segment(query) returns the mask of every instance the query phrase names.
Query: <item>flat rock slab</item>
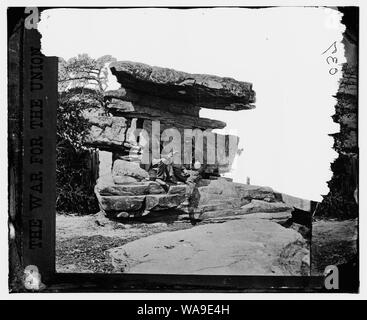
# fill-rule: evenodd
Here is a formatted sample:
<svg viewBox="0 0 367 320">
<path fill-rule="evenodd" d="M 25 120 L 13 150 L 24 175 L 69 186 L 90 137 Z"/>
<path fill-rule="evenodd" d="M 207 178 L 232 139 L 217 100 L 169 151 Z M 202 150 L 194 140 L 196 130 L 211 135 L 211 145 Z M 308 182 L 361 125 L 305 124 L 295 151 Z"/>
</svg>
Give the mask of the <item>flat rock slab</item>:
<svg viewBox="0 0 367 320">
<path fill-rule="evenodd" d="M 294 208 L 282 202 L 269 202 L 261 200 L 252 200 L 251 202 L 241 207 L 241 208 L 244 213 L 269 212 L 282 212 L 287 211 L 291 212 Z"/>
<path fill-rule="evenodd" d="M 118 101 L 125 101 L 132 102 L 138 105 L 170 112 L 176 114 L 184 114 L 199 117 L 200 107 L 188 102 L 182 101 L 173 100 L 147 94 L 140 92 L 135 91 L 131 89 L 121 87 L 116 90 L 109 90 L 103 93 L 106 100 L 109 100 L 110 103 L 109 108 L 113 107 L 113 105 L 118 104 Z M 119 108 L 122 106 L 115 106 Z"/>
<path fill-rule="evenodd" d="M 211 200 L 207 201 L 207 204 L 201 205 L 198 207 L 199 211 L 203 213 L 200 217 L 202 218 L 204 217 L 206 212 L 216 212 L 219 216 L 224 211 L 234 209 L 238 209 L 240 205 L 240 203 L 238 199 L 234 198 L 226 198 L 226 199 L 217 197 L 220 199 L 218 199 L 212 198 Z"/>
<path fill-rule="evenodd" d="M 146 205 L 145 209 L 151 211 L 158 211 L 175 208 L 179 206 L 185 200 L 185 196 L 184 195 L 176 194 L 163 194 L 161 195 L 147 195 L 146 198 Z"/>
<path fill-rule="evenodd" d="M 135 102 L 119 100 L 112 100 L 106 107 L 115 115 L 121 115 L 127 118 L 134 118 L 145 119 L 155 121 L 159 121 L 173 127 L 179 127 L 188 129 L 191 128 L 199 128 L 204 130 L 209 129 L 221 129 L 225 127 L 226 123 L 222 121 L 205 118 L 200 117 L 192 114 L 192 115 L 176 113 L 170 111 L 166 111 L 163 106 L 160 108 L 153 108 L 141 105 Z"/>
<path fill-rule="evenodd" d="M 141 210 L 145 201 L 145 196 L 143 195 L 141 196 L 98 196 L 99 203 L 102 209 L 107 212 L 113 211 L 117 212 L 136 211 Z"/>
<path fill-rule="evenodd" d="M 252 83 L 237 81 L 231 78 L 202 74 L 191 74 L 167 68 L 158 67 L 136 62 L 124 61 L 111 63 L 110 67 L 112 74 L 116 76 L 119 83 L 124 87 L 136 90 L 136 91 L 156 96 L 192 103 L 196 106 L 215 109 L 234 110 L 239 110 L 250 109 L 254 107 L 251 103 L 255 102 L 255 93 L 252 89 Z"/>
<path fill-rule="evenodd" d="M 98 195 L 98 199 L 101 207 L 104 211 L 109 212 L 113 211 L 116 212 L 133 212 L 145 210 L 152 211 L 161 211 L 178 207 L 185 200 L 185 196 L 178 194 L 148 194 L 150 195 L 127 196 L 110 196 Z"/>
<path fill-rule="evenodd" d="M 275 201 L 275 194 L 272 188 L 269 187 L 252 185 L 238 183 L 234 183 L 235 188 L 240 195 L 241 199 L 251 200 L 253 199 L 271 201 Z"/>
<path fill-rule="evenodd" d="M 197 216 L 198 219 L 207 220 L 224 220 L 226 221 L 236 219 L 265 219 L 274 221 L 278 222 L 282 222 L 286 221 L 292 217 L 291 211 L 275 212 L 265 212 L 247 213 L 240 209 L 230 210 L 221 210 L 205 212 Z"/>
<path fill-rule="evenodd" d="M 163 188 L 157 183 L 152 181 L 145 182 L 141 182 L 140 184 L 128 184 L 124 185 L 120 184 L 114 184 L 103 186 L 100 188 L 97 187 L 100 195 L 105 196 L 132 196 L 136 195 L 159 194 L 164 194 L 165 192 Z"/>
<path fill-rule="evenodd" d="M 227 275 L 308 275 L 309 271 L 308 266 L 304 263 L 309 257 L 309 251 L 305 241 L 299 233 L 291 229 L 287 229 L 274 222 L 260 219 L 246 219 L 214 224 L 204 224 L 189 229 L 171 232 L 165 232 L 140 239 L 119 247 L 106 250 L 107 255 L 111 260 L 115 272 L 136 273 L 187 274 Z"/>
</svg>

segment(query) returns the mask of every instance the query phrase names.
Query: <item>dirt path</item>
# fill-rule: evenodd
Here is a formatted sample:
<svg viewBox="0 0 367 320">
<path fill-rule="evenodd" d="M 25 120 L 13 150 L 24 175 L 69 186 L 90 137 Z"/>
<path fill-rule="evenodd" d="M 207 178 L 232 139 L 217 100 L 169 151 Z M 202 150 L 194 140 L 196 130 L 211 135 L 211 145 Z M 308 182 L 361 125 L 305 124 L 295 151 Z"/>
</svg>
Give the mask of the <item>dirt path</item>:
<svg viewBox="0 0 367 320">
<path fill-rule="evenodd" d="M 105 257 L 105 250 L 123 245 L 127 243 L 153 234 L 167 231 L 184 230 L 193 226 L 187 221 L 168 223 L 163 222 L 149 223 L 136 222 L 129 224 L 123 224 L 112 221 L 97 215 L 87 216 L 61 215 L 59 213 L 56 218 L 56 268 L 57 272 L 75 272 L 79 273 L 100 272 L 112 272 L 112 266 Z"/>
</svg>

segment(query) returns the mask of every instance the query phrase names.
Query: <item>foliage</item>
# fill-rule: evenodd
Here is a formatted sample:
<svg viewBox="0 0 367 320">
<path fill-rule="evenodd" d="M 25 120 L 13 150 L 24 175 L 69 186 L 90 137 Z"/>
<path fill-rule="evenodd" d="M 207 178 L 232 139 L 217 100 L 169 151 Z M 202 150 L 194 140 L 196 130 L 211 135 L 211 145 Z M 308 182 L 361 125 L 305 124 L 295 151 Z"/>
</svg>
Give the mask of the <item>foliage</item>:
<svg viewBox="0 0 367 320">
<path fill-rule="evenodd" d="M 57 173 L 56 171 L 57 198 L 56 207 L 57 211 L 62 212 L 82 214 L 92 214 L 98 212 L 98 204 L 95 197 L 93 189 L 94 185 L 94 181 L 92 173 L 86 164 L 86 160 L 90 154 L 89 150 L 76 151 L 71 144 L 66 144 L 58 148 L 57 157 Z"/>
<path fill-rule="evenodd" d="M 87 113 L 98 109 L 100 114 L 104 112 L 103 92 L 107 86 L 107 72 L 106 63 L 116 60 L 110 56 L 104 56 L 96 60 L 91 58 L 86 53 L 70 59 L 66 61 L 62 59 L 59 60 L 59 96 L 57 118 L 57 174 L 56 178 L 57 196 L 56 207 L 58 211 L 82 214 L 98 213 L 98 204 L 93 191 L 95 177 L 89 164 L 95 150 L 85 147 L 84 142 L 90 128 L 90 124 L 86 117 Z"/>
<path fill-rule="evenodd" d="M 86 88 L 74 88 L 67 91 L 59 93 L 59 99 L 57 117 L 57 129 L 58 143 L 69 142 L 76 150 L 83 149 L 83 143 L 90 125 L 88 120 L 85 115 L 92 110 L 98 109 L 103 110 L 103 95 L 101 92 Z"/>
<path fill-rule="evenodd" d="M 358 217 L 358 205 L 355 198 L 355 191 L 358 186 L 356 179 L 356 172 L 358 172 L 358 167 L 354 168 L 357 161 L 348 155 L 340 155 L 331 165 L 331 169 L 333 172 L 333 177 L 328 183 L 330 191 L 323 199 L 317 209 L 316 216 L 340 219 L 348 219 Z"/>
<path fill-rule="evenodd" d="M 80 54 L 76 57 L 70 58 L 69 60 L 59 59 L 59 71 L 58 75 L 59 91 L 64 91 L 76 87 L 83 88 L 88 87 L 100 91 L 105 91 L 107 87 L 108 73 L 107 64 L 117 60 L 108 54 L 97 59 L 93 59 L 86 54 Z"/>
<path fill-rule="evenodd" d="M 317 210 L 316 216 L 326 217 L 340 219 L 342 220 L 347 219 L 356 218 L 358 215 L 358 206 L 355 201 L 353 197 L 348 197 L 344 194 L 337 191 L 333 191 L 335 192 L 331 192 L 326 196 L 324 198 Z"/>
<path fill-rule="evenodd" d="M 328 184 L 330 190 L 318 207 L 315 216 L 343 219 L 348 219 L 358 217 L 358 204 L 355 198 L 358 187 L 358 174 L 359 170 L 358 149 L 358 125 L 357 121 L 358 113 L 358 100 L 354 90 L 358 85 L 358 68 L 345 64 L 343 66 L 343 76 L 339 83 L 339 90 L 336 96 L 338 102 L 335 108 L 335 113 L 332 117 L 335 122 L 340 124 L 340 132 L 331 135 L 334 137 L 334 150 L 338 152 L 338 157 L 331 165 L 332 177 Z M 357 120 L 352 127 L 350 118 Z"/>
</svg>

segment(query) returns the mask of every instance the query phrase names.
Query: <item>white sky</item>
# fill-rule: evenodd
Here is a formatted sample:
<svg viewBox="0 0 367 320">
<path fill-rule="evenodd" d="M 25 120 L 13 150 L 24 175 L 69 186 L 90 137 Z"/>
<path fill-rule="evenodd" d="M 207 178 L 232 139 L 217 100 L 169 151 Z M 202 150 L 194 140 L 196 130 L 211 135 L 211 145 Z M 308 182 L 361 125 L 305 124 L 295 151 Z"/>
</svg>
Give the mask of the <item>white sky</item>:
<svg viewBox="0 0 367 320">
<path fill-rule="evenodd" d="M 340 22 L 341 16 L 337 11 L 323 8 L 293 8 L 239 9 L 210 9 L 178 10 L 170 9 L 55 9 L 44 11 L 38 28 L 42 35 L 42 49 L 44 54 L 62 57 L 67 59 L 81 53 L 86 53 L 95 58 L 109 54 L 120 60 L 130 60 L 195 73 L 205 73 L 231 77 L 237 80 L 252 82 L 257 97 L 256 109 L 236 112 L 202 109 L 201 116 L 225 121 L 229 132 L 236 133 L 240 138 L 240 145 L 244 150 L 231 174 L 237 182 L 245 182 L 248 175 L 251 179 L 251 184 L 265 185 L 292 195 L 314 200 L 321 200 L 320 194 L 328 194 L 327 181 L 331 178 L 330 164 L 337 155 L 332 149 L 333 139 L 327 135 L 340 130 L 331 118 L 336 100 L 331 96 L 336 93 L 340 72 L 333 76 L 328 73 L 330 67 L 325 60 L 328 54 L 321 55 L 333 42 L 337 41 L 338 68 L 344 61 L 344 49 L 341 43 L 344 27 Z"/>
</svg>

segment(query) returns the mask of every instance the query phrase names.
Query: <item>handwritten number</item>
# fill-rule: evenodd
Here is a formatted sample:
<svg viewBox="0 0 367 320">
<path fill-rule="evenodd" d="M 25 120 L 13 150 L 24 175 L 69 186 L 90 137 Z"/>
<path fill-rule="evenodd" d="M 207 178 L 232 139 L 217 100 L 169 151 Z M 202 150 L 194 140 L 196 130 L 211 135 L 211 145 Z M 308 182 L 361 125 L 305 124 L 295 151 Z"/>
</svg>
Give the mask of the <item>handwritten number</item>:
<svg viewBox="0 0 367 320">
<path fill-rule="evenodd" d="M 338 58 L 333 56 L 331 56 L 337 52 L 337 50 L 336 41 L 334 41 L 331 46 L 326 49 L 322 54 L 322 55 L 324 54 L 333 48 L 333 50 L 329 56 L 326 59 L 327 64 L 332 66 L 333 65 L 337 65 L 338 61 Z M 335 75 L 338 71 L 339 70 L 335 67 L 333 67 L 329 69 L 329 74 L 331 75 Z"/>
<path fill-rule="evenodd" d="M 332 45 L 325 50 L 321 55 L 325 54 L 325 53 L 333 47 L 334 47 L 334 49 L 332 53 L 333 54 L 335 54 L 337 52 L 336 41 L 332 44 Z"/>
<path fill-rule="evenodd" d="M 332 68 L 329 70 L 329 74 L 331 75 L 335 75 L 338 71 L 338 69 L 336 68 Z"/>
<path fill-rule="evenodd" d="M 338 60 L 337 57 L 328 56 L 326 60 L 326 62 L 330 65 L 329 59 L 330 61 L 331 59 L 332 63 L 337 64 Z"/>
</svg>

